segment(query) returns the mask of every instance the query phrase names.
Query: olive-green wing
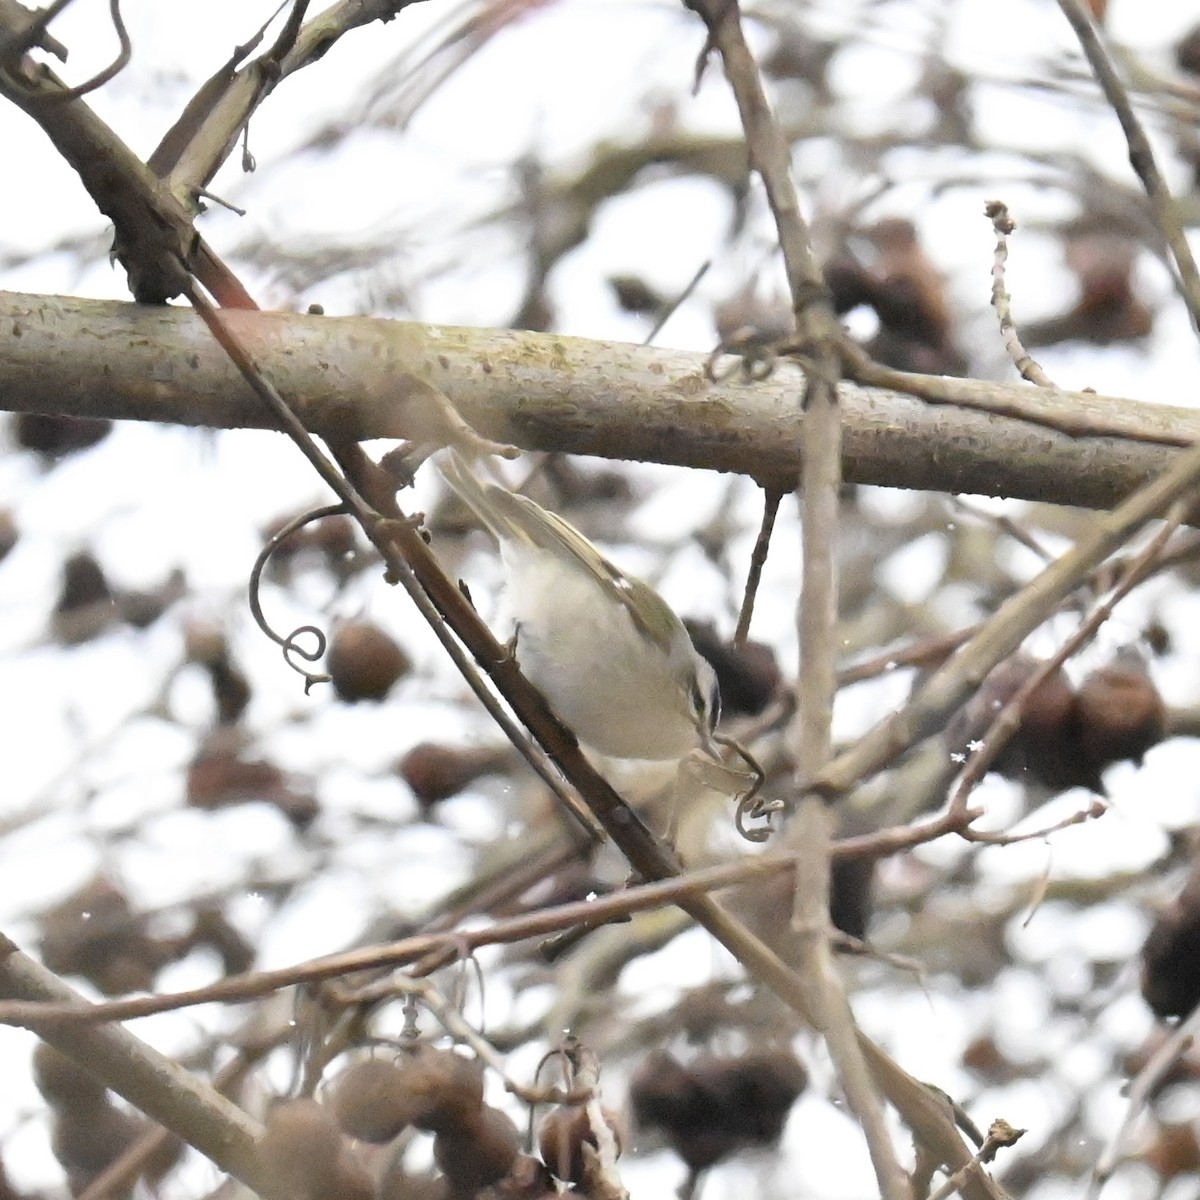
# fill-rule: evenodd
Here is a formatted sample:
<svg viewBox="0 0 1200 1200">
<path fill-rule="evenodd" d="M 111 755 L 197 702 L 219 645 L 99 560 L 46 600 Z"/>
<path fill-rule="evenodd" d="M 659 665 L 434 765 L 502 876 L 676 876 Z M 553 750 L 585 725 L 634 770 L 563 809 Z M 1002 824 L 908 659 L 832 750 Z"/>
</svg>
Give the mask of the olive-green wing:
<svg viewBox="0 0 1200 1200">
<path fill-rule="evenodd" d="M 526 497 L 494 485 L 481 483 L 456 451 L 448 448 L 437 455 L 438 466 L 448 483 L 499 540 L 516 539 L 544 550 L 564 560 L 573 561 L 590 575 L 614 602 L 626 608 L 637 627 L 666 651 L 679 624 L 677 616 L 650 586 L 635 577 L 627 575 L 601 554 L 589 540 L 567 521 Z"/>
</svg>

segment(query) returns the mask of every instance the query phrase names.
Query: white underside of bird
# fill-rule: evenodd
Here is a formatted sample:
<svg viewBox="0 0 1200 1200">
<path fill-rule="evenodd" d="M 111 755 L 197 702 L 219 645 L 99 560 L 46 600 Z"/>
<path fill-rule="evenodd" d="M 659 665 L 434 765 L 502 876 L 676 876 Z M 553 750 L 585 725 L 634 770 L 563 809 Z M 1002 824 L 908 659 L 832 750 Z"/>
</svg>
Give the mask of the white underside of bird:
<svg viewBox="0 0 1200 1200">
<path fill-rule="evenodd" d="M 548 570 L 544 551 L 507 541 L 501 549 L 509 577 L 507 606 L 516 631 L 516 657 L 526 675 L 543 694 L 554 711 L 584 743 L 603 754 L 621 758 L 665 759 L 682 757 L 699 744 L 700 736 L 692 713 L 680 705 L 680 689 L 668 670 L 647 670 L 650 652 L 629 614 L 591 595 L 598 587 L 587 575 L 563 579 L 559 570 L 548 582 L 537 577 Z M 561 662 L 564 646 L 570 646 L 572 661 L 568 670 Z M 612 697 L 602 714 L 596 713 L 597 697 Z"/>
<path fill-rule="evenodd" d="M 523 673 L 540 690 L 557 716 L 589 747 L 611 757 L 656 760 L 679 759 L 701 746 L 711 751 L 711 733 L 718 707 L 715 676 L 709 664 L 697 653 L 680 619 L 648 584 L 623 573 L 570 524 L 527 498 L 479 480 L 455 450 L 448 448 L 434 456 L 442 475 L 498 540 L 505 569 L 507 606 L 516 631 L 516 656 Z"/>
</svg>

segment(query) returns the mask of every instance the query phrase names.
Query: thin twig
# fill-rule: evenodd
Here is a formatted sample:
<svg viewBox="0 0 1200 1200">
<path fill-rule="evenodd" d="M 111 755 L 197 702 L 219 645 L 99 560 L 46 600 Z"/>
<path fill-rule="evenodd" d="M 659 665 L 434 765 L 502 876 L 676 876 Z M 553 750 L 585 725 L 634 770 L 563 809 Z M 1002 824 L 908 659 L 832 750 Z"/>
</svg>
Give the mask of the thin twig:
<svg viewBox="0 0 1200 1200">
<path fill-rule="evenodd" d="M 929 677 L 905 706 L 878 724 L 818 774 L 812 785 L 834 796 L 847 791 L 861 779 L 883 768 L 909 747 L 940 728 L 997 663 L 1015 651 L 1020 644 L 1084 578 L 1143 525 L 1200 485 L 1200 444 L 1181 454 L 1169 469 L 1137 491 L 1110 513 L 1100 515 L 1081 535 L 1074 548 L 1046 568 L 1015 595 L 1009 598 L 957 653 Z"/>
<path fill-rule="evenodd" d="M 54 0 L 44 9 L 30 13 L 22 4 L 20 14 L 23 19 L 27 18 L 27 23 L 21 32 L 12 34 L 0 43 L 0 67 L 7 65 L 8 61 L 18 59 L 35 46 L 39 45 L 63 61 L 67 60 L 68 54 L 66 47 L 48 34 L 48 26 L 74 0 Z M 3 0 L 3 6 L 11 10 L 16 8 L 18 0 Z"/>
<path fill-rule="evenodd" d="M 124 1028 L 108 1025 L 101 1027 L 78 1019 L 78 1012 L 89 1007 L 88 1001 L 19 949 L 11 940 L 0 934 L 0 996 L 18 998 L 5 1000 L 3 1004 L 24 1004 L 30 1011 L 24 1025 L 58 1050 L 81 1063 L 148 1116 L 176 1132 L 225 1171 L 271 1200 L 290 1200 L 256 1154 L 262 1128 L 238 1107 L 172 1060 L 156 1052 Z M 46 1012 L 55 1007 L 75 1009 L 77 1019 L 67 1022 L 39 1019 L 38 1010 Z"/>
<path fill-rule="evenodd" d="M 978 632 L 980 625 L 976 624 L 948 633 L 926 637 L 912 643 L 892 648 L 841 668 L 838 674 L 839 689 L 905 667 L 927 667 L 943 663 L 961 646 Z M 1178 541 L 1174 548 L 1161 554 L 1156 561 L 1150 574 L 1144 577 L 1142 581 L 1180 564 L 1195 561 L 1200 554 L 1200 536 L 1192 533 Z M 1103 592 L 1112 586 L 1112 580 L 1121 576 L 1130 560 L 1125 556 L 1117 555 L 1106 561 L 1089 573 L 1083 586 Z M 1188 719 L 1182 715 L 1184 710 L 1177 710 L 1181 722 Z"/>
<path fill-rule="evenodd" d="M 840 343 L 845 339 L 816 260 L 791 173 L 791 148 L 767 99 L 758 68 L 744 37 L 739 8 L 734 0 L 684 0 L 706 22 L 709 45 L 719 53 L 740 114 L 751 164 L 761 178 L 776 227 L 797 326 L 798 343 L 805 351 L 804 422 L 801 441 L 802 473 L 803 564 L 799 616 L 800 665 L 794 753 L 806 777 L 826 762 L 831 750 L 831 721 L 836 682 L 837 567 L 836 555 L 842 452 L 842 423 L 837 388 L 841 373 Z M 832 817 L 820 799 L 802 794 L 800 807 L 784 839 L 801 847 L 794 927 L 800 938 L 801 964 L 798 973 L 810 1007 L 816 1013 L 852 1110 L 861 1123 L 882 1194 L 888 1200 L 908 1200 L 910 1186 L 892 1145 L 879 1096 L 858 1043 L 852 1013 L 829 950 L 829 890 Z"/>
<path fill-rule="evenodd" d="M 994 1160 L 999 1150 L 1013 1146 L 1027 1131 L 1011 1126 L 1007 1121 L 997 1120 L 992 1124 L 982 1145 L 975 1156 L 975 1160 L 972 1166 L 987 1164 Z M 960 1169 L 947 1178 L 944 1183 L 929 1196 L 927 1200 L 947 1200 L 956 1191 L 962 1187 L 966 1177 L 966 1169 Z"/>
<path fill-rule="evenodd" d="M 1098 1159 L 1086 1194 L 1087 1200 L 1095 1200 L 1121 1160 L 1123 1148 L 1129 1137 L 1134 1123 L 1174 1064 L 1193 1046 L 1200 1031 L 1200 1007 L 1197 1007 L 1154 1052 L 1128 1087 L 1128 1104 L 1121 1122 Z"/>
<path fill-rule="evenodd" d="M 1004 203 L 992 200 L 985 205 L 985 213 L 991 221 L 997 237 L 993 258 L 992 276 L 993 282 L 991 302 L 996 311 L 1006 349 L 1012 362 L 1023 378 L 1040 387 L 1055 388 L 1054 383 L 1039 364 L 1029 355 L 1020 340 L 1012 313 L 1010 296 L 1005 285 L 1005 266 L 1008 255 L 1007 239 L 1017 226 Z"/>
<path fill-rule="evenodd" d="M 1177 501 L 1163 525 L 1140 553 L 1129 563 L 1120 579 L 1103 602 L 1096 605 L 1071 636 L 1065 640 L 1055 653 L 1040 663 L 1003 706 L 981 742 L 970 756 L 951 802 L 951 807 L 965 806 L 966 799 L 1020 727 L 1022 707 L 1047 678 L 1091 641 L 1122 600 L 1149 575 L 1181 521 L 1184 509 L 1183 503 Z M 969 829 L 962 834 L 969 840 L 1002 844 L 1012 841 L 1016 835 L 1004 835 Z"/>
<path fill-rule="evenodd" d="M 1141 181 L 1154 209 L 1157 222 L 1178 272 L 1178 286 L 1194 327 L 1200 333 L 1200 275 L 1177 206 L 1159 169 L 1148 137 L 1133 107 L 1131 100 L 1096 26 L 1081 0 L 1058 0 L 1059 7 L 1070 24 L 1111 108 L 1118 119 L 1126 138 L 1131 166 Z"/>
<path fill-rule="evenodd" d="M 46 89 L 27 83 L 19 70 L 8 74 L 6 84 L 14 92 L 35 103 L 61 103 L 77 99 L 99 88 L 116 76 L 128 65 L 132 54 L 132 45 L 120 9 L 120 0 L 110 0 L 110 17 L 119 42 L 118 54 L 110 64 L 81 84 L 70 87 L 63 86 Z M 29 30 L 12 40 L 20 43 L 24 40 Z M 4 68 L 3 56 L 0 56 L 0 71 Z"/>
<path fill-rule="evenodd" d="M 669 304 L 665 305 L 662 311 L 657 317 L 653 325 L 643 340 L 642 345 L 647 346 L 652 344 L 665 325 L 694 291 L 712 266 L 712 259 L 704 262 L 681 291 Z"/>
<path fill-rule="evenodd" d="M 392 942 L 328 955 L 287 967 L 228 976 L 211 984 L 184 991 L 94 1003 L 30 1003 L 0 1000 L 0 1024 L 24 1025 L 34 1021 L 121 1021 L 208 1003 L 242 1003 L 289 987 L 315 983 L 368 971 L 403 966 L 448 949 L 452 951 L 451 960 L 486 946 L 510 944 L 604 921 L 612 921 L 710 892 L 795 870 L 798 855 L 751 858 L 683 874 L 667 880 L 631 886 L 593 899 L 546 907 L 499 919 L 480 929 L 434 928 Z M 963 814 L 944 814 L 921 825 L 910 824 L 840 841 L 834 844 L 833 857 L 879 857 L 899 853 L 957 831 Z"/>
<path fill-rule="evenodd" d="M 739 617 L 732 644 L 736 648 L 744 644 L 749 634 L 755 600 L 768 553 L 771 538 L 778 512 L 784 493 L 766 487 L 763 497 L 763 514 L 748 570 Z"/>
</svg>

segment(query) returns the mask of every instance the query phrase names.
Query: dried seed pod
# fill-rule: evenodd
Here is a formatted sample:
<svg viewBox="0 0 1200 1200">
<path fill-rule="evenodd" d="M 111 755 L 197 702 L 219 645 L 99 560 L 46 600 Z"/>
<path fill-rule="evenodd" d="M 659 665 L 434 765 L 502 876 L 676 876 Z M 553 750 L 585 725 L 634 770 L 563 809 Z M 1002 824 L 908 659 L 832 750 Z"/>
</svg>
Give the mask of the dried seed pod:
<svg viewBox="0 0 1200 1200">
<path fill-rule="evenodd" d="M 1155 922 L 1142 949 L 1141 991 L 1148 1005 L 1159 1018 L 1187 1016 L 1200 1002 L 1200 861 L 1196 861 L 1178 898 Z"/>
<path fill-rule="evenodd" d="M 1146 751 L 1163 739 L 1166 728 L 1166 711 L 1161 695 L 1146 671 L 1144 663 L 1127 660 L 1096 670 L 1081 684 L 1078 692 L 1077 711 L 1080 744 L 1084 752 L 1098 768 L 1123 759 L 1130 759 L 1139 764 Z"/>
<path fill-rule="evenodd" d="M 636 314 L 655 314 L 667 308 L 669 301 L 640 276 L 629 274 L 608 276 L 606 281 L 621 309 L 626 312 Z"/>
<path fill-rule="evenodd" d="M 39 1042 L 33 1053 L 33 1070 L 35 1083 L 38 1090 L 48 1103 L 57 1109 L 80 1107 L 87 1109 L 104 1102 L 107 1092 L 106 1084 L 71 1058 L 45 1042 Z"/>
<path fill-rule="evenodd" d="M 1100 791 L 1100 777 L 1094 763 L 1079 744 L 1076 691 L 1061 667 L 1052 671 L 1021 703 L 1019 725 L 1009 744 L 1003 748 L 994 766 L 998 772 L 1017 781 L 1025 781 L 1031 775 L 1047 787 L 1057 790 L 1081 786 Z M 1042 664 L 1025 654 L 1014 654 L 991 671 L 975 695 L 949 725 L 944 739 L 953 752 L 967 754 L 971 743 L 985 736 L 1001 711 Z"/>
<path fill-rule="evenodd" d="M 411 1175 L 405 1170 L 402 1156 L 396 1156 L 376 1186 L 376 1200 L 450 1200 L 449 1184 L 444 1177 L 427 1172 Z"/>
<path fill-rule="evenodd" d="M 227 725 L 237 723 L 252 698 L 251 684 L 243 672 L 229 661 L 223 660 L 209 666 L 209 672 L 214 700 L 216 707 L 218 724 Z"/>
<path fill-rule="evenodd" d="M 229 645 L 224 629 L 218 624 L 210 620 L 192 619 L 187 622 L 184 628 L 184 654 L 187 661 L 205 666 L 223 660 L 227 660 L 229 656 Z"/>
<path fill-rule="evenodd" d="M 41 952 L 45 966 L 61 974 L 80 974 L 109 996 L 150 988 L 159 970 L 178 955 L 172 945 L 147 933 L 145 918 L 133 912 L 123 891 L 108 878 L 96 877 L 43 916 Z"/>
<path fill-rule="evenodd" d="M 1078 697 L 1074 687 L 1060 666 L 1050 673 L 1021 704 L 1021 725 L 1006 754 L 1002 755 L 1001 764 L 1017 764 L 1019 769 L 1027 769 L 1049 788 L 1062 789 L 1078 786 L 1099 790 L 1099 775 L 1090 757 L 1078 742 Z M 1001 767 L 1001 772 L 1019 779 L 1019 773 Z"/>
<path fill-rule="evenodd" d="M 782 677 L 773 649 L 761 643 L 750 641 L 737 648 L 720 637 L 710 623 L 686 620 L 684 624 L 698 652 L 710 663 L 717 677 L 721 701 L 721 713 L 725 716 L 760 714 L 778 693 L 782 683 Z"/>
<path fill-rule="evenodd" d="M 721 1115 L 691 1070 L 683 1066 L 669 1053 L 659 1052 L 648 1056 L 630 1082 L 630 1099 L 635 1119 L 641 1124 L 660 1128 L 671 1146 L 693 1173 L 712 1165 L 735 1151 L 739 1143 L 738 1137 L 721 1127 Z"/>
<path fill-rule="evenodd" d="M 878 360 L 903 369 L 923 369 L 945 374 L 962 374 L 966 364 L 954 343 L 954 316 L 946 292 L 945 279 L 923 248 L 915 226 L 905 218 L 885 218 L 860 231 L 860 236 L 871 250 L 864 302 L 874 308 L 881 326 L 868 348 Z"/>
<path fill-rule="evenodd" d="M 70 556 L 63 564 L 63 574 L 59 596 L 55 608 L 56 612 L 65 613 L 80 609 L 98 601 L 108 602 L 112 600 L 112 591 L 102 568 L 94 556 L 87 552 L 80 552 Z"/>
<path fill-rule="evenodd" d="M 442 1127 L 436 1134 L 434 1144 L 434 1159 L 455 1192 L 467 1192 L 480 1189 L 496 1182 L 508 1174 L 516 1159 L 520 1148 L 520 1134 L 514 1122 L 504 1112 L 486 1105 L 475 1114 L 472 1120 Z"/>
<path fill-rule="evenodd" d="M 1021 1071 L 1001 1050 L 994 1038 L 988 1034 L 981 1034 L 974 1039 L 964 1048 L 961 1059 L 962 1065 L 992 1084 L 1004 1084 L 1013 1082 L 1021 1077 Z"/>
<path fill-rule="evenodd" d="M 251 687 L 245 675 L 233 661 L 228 642 L 223 629 L 214 623 L 203 621 L 191 621 L 185 629 L 185 653 L 188 661 L 202 665 L 209 674 L 219 725 L 234 724 L 240 717 L 251 699 Z"/>
<path fill-rule="evenodd" d="M 64 645 L 76 645 L 96 637 L 116 620 L 118 613 L 113 593 L 101 566 L 90 553 L 81 552 L 71 556 L 64 562 L 59 594 L 51 616 L 51 629 L 56 639 Z"/>
<path fill-rule="evenodd" d="M 456 794 L 484 775 L 508 770 L 514 764 L 514 754 L 509 746 L 458 747 L 427 742 L 418 744 L 402 757 L 396 765 L 396 771 L 409 785 L 422 808 L 428 810 L 439 802 Z"/>
<path fill-rule="evenodd" d="M 161 617 L 164 612 L 187 594 L 189 590 L 186 574 L 181 568 L 175 567 L 160 584 L 145 590 L 120 590 L 115 597 L 118 613 L 123 621 L 136 629 L 146 629 Z"/>
<path fill-rule="evenodd" d="M 548 1112 L 540 1124 L 538 1136 L 538 1150 L 543 1161 L 556 1178 L 566 1182 L 585 1184 L 588 1171 L 588 1163 L 584 1151 L 585 1144 L 597 1152 L 600 1142 L 600 1135 L 594 1126 L 592 1106 L 580 1105 L 557 1105 Z M 604 1108 L 603 1117 L 615 1142 L 616 1154 L 620 1153 L 623 1139 L 616 1114 Z"/>
<path fill-rule="evenodd" d="M 406 1072 L 394 1063 L 380 1058 L 373 1058 L 357 1062 L 346 1069 L 334 1080 L 329 1092 L 327 1103 L 341 1129 L 351 1137 L 370 1143 L 382 1144 L 390 1141 L 411 1123 L 413 1108 L 406 1085 Z"/>
<path fill-rule="evenodd" d="M 295 1099 L 276 1104 L 267 1115 L 264 1134 L 257 1150 L 265 1168 L 273 1174 L 279 1185 L 279 1190 L 299 1200 L 326 1200 L 337 1195 L 335 1189 L 340 1181 L 342 1140 L 332 1115 L 321 1105 L 311 1099 Z"/>
<path fill-rule="evenodd" d="M 674 1056 L 664 1051 L 656 1051 L 649 1055 L 630 1079 L 630 1101 L 635 1118 L 640 1124 L 658 1127 L 668 1131 L 690 1122 L 697 1095 L 697 1086 L 693 1076 Z"/>
<path fill-rule="evenodd" d="M 712 1099 L 725 1127 L 751 1144 L 770 1144 L 778 1139 L 791 1106 L 807 1085 L 807 1071 L 797 1058 L 785 1049 L 754 1051 L 737 1058 L 701 1056 L 691 1064 L 692 1074 L 705 1094 Z"/>
<path fill-rule="evenodd" d="M 1194 1123 L 1187 1122 L 1160 1125 L 1153 1140 L 1140 1157 L 1154 1169 L 1164 1181 L 1185 1174 L 1193 1175 L 1200 1170 L 1200 1144 Z"/>
<path fill-rule="evenodd" d="M 1155 313 L 1140 297 L 1135 286 L 1137 259 L 1140 249 L 1138 241 L 1123 231 L 1098 227 L 1085 221 L 1066 231 L 1064 247 L 1065 264 L 1075 277 L 1078 298 L 1069 308 L 1043 321 L 1029 323 L 1022 331 L 1022 339 L 1030 349 L 1069 341 L 1081 341 L 1101 345 L 1142 339 L 1154 331 Z"/>
<path fill-rule="evenodd" d="M 666 1054 L 651 1056 L 631 1082 L 630 1097 L 637 1120 L 661 1127 L 675 1150 L 692 1171 L 702 1170 L 745 1146 L 770 1144 L 778 1138 L 792 1104 L 807 1084 L 807 1074 L 802 1064 L 787 1050 L 770 1051 L 762 1050 L 737 1058 L 700 1056 L 686 1069 Z"/>
<path fill-rule="evenodd" d="M 831 862 L 829 911 L 833 926 L 848 935 L 861 941 L 865 938 L 873 908 L 875 869 L 875 860 L 868 858 L 838 857 Z"/>
<path fill-rule="evenodd" d="M 14 441 L 22 448 L 36 453 L 50 463 L 67 455 L 93 446 L 109 435 L 114 423 L 107 418 L 79 417 L 30 413 L 19 413 L 15 418 Z"/>
<path fill-rule="evenodd" d="M 142 1135 L 148 1127 L 144 1120 L 109 1103 L 103 1102 L 86 1109 L 75 1107 L 59 1109 L 52 1124 L 51 1145 L 54 1155 L 66 1170 L 73 1192 L 80 1191 Z"/>
<path fill-rule="evenodd" d="M 1200 24 L 1189 29 L 1175 45 L 1175 57 L 1176 63 L 1180 70 L 1193 75 L 1200 75 Z"/>
<path fill-rule="evenodd" d="M 253 964 L 256 956 L 256 949 L 231 922 L 220 908 L 205 905 L 196 909 L 191 930 L 180 943 L 180 953 L 186 953 L 197 947 L 205 947 L 212 950 L 220 957 L 224 974 L 236 974 L 249 970 Z"/>
<path fill-rule="evenodd" d="M 414 1104 L 412 1123 L 417 1127 L 434 1133 L 475 1122 L 483 1106 L 484 1072 L 481 1062 L 460 1055 L 451 1050 L 421 1046 L 396 1064 L 405 1070 L 405 1084 Z"/>
<path fill-rule="evenodd" d="M 399 644 L 375 624 L 361 621 L 343 623 L 334 631 L 326 665 L 338 697 L 347 702 L 369 701 L 378 702 L 383 700 L 397 681 L 412 670 L 412 660 Z"/>
<path fill-rule="evenodd" d="M 976 692 L 949 722 L 942 738 L 949 751 L 962 756 L 969 752 L 971 743 L 980 740 L 993 725 L 1000 712 L 1012 699 L 1038 665 L 1036 661 L 1024 654 L 1015 654 L 1000 663 L 989 672 Z M 1013 774 L 1025 768 L 1023 761 L 1015 764 Z"/>
<path fill-rule="evenodd" d="M 188 770 L 185 796 L 189 806 L 204 810 L 213 810 L 258 801 L 275 806 L 297 829 L 306 829 L 320 812 L 317 800 L 312 794 L 293 787 L 281 769 L 271 762 L 246 756 L 242 736 L 234 729 L 223 727 L 214 731 L 201 745 Z"/>
</svg>

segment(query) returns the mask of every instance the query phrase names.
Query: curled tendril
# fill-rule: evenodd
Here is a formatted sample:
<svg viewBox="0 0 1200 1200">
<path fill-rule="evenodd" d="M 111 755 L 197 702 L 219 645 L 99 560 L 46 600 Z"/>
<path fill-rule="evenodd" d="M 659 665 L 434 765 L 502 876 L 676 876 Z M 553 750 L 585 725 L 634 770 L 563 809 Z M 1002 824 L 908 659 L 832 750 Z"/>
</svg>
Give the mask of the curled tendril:
<svg viewBox="0 0 1200 1200">
<path fill-rule="evenodd" d="M 739 800 L 735 812 L 735 827 L 741 836 L 750 842 L 761 843 L 769 839 L 773 830 L 771 826 L 771 817 L 785 807 L 784 802 L 780 800 L 767 800 L 750 793 Z M 764 821 L 763 825 L 750 828 L 747 821 Z"/>
<path fill-rule="evenodd" d="M 317 626 L 305 625 L 294 630 L 280 642 L 285 661 L 293 670 L 302 675 L 305 681 L 304 690 L 307 696 L 314 684 L 329 682 L 332 678 L 328 673 L 307 671 L 304 666 L 294 660 L 293 655 L 307 662 L 317 662 L 325 653 L 328 642 L 326 635 Z M 315 646 L 308 651 L 298 644 L 296 639 L 311 634 L 315 640 Z"/>
<path fill-rule="evenodd" d="M 328 682 L 331 678 L 328 674 L 308 671 L 297 659 L 310 663 L 318 661 L 325 653 L 327 646 L 327 637 L 318 627 L 311 625 L 300 626 L 286 636 L 281 636 L 272 629 L 263 613 L 260 596 L 261 577 L 267 561 L 283 542 L 305 525 L 327 517 L 347 513 L 346 505 L 328 505 L 311 511 L 288 522 L 267 541 L 258 555 L 250 574 L 248 590 L 249 607 L 256 624 L 267 637 L 281 647 L 285 662 L 305 679 L 306 696 L 314 684 Z M 315 637 L 315 646 L 308 650 L 296 640 L 307 636 Z"/>
<path fill-rule="evenodd" d="M 781 800 L 766 800 L 759 796 L 766 777 L 764 770 L 751 753 L 737 739 L 713 733 L 710 738 L 714 743 L 735 753 L 747 767 L 752 781 L 748 790 L 738 798 L 735 814 L 735 825 L 739 834 L 749 841 L 762 842 L 771 836 L 770 817 L 785 807 Z M 750 828 L 746 821 L 766 821 L 763 827 Z"/>
<path fill-rule="evenodd" d="M 752 773 L 753 781 L 749 790 L 739 798 L 735 811 L 735 827 L 740 835 L 748 841 L 759 843 L 767 841 L 773 831 L 771 820 L 773 814 L 783 810 L 785 806 L 783 800 L 769 800 L 759 795 L 765 779 L 765 773 L 760 765 L 748 751 L 736 740 L 714 736 L 715 740 L 736 752 L 744 761 Z M 764 823 L 752 828 L 746 823 L 751 821 Z"/>
</svg>

